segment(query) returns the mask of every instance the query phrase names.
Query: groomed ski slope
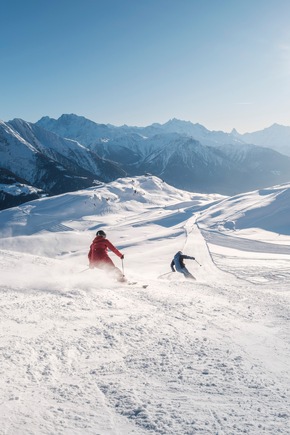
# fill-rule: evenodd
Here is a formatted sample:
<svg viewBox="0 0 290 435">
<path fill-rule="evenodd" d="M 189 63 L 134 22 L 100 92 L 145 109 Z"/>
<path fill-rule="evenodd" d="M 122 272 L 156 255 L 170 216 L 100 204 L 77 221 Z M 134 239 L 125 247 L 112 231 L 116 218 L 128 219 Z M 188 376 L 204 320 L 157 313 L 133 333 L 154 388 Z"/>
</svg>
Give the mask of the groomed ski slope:
<svg viewBox="0 0 290 435">
<path fill-rule="evenodd" d="M 103 187 L 36 201 L 0 213 L 1 243 L 0 247 L 1 291 L 0 312 L 1 347 L 0 356 L 0 435 L 57 434 L 74 435 L 217 434 L 221 435 L 244 434 L 289 434 L 289 320 L 290 236 L 285 232 L 271 232 L 250 224 L 239 231 L 239 217 L 232 231 L 223 215 L 235 201 L 215 195 L 199 195 L 176 190 L 154 177 L 139 177 L 135 179 L 119 180 Z M 109 239 L 125 254 L 124 271 L 130 281 L 137 281 L 137 285 L 116 284 L 99 271 L 86 269 L 88 247 L 98 227 L 105 229 Z M 197 281 L 187 281 L 179 273 L 170 273 L 170 261 L 178 249 L 197 258 L 199 263 L 189 260 L 185 263 Z M 259 192 L 248 193 L 243 216 L 254 206 L 259 209 Z M 279 195 L 281 190 L 278 186 L 267 206 L 268 216 L 271 206 L 279 209 Z M 111 259 L 122 269 L 121 260 L 112 254 Z M 245 250 L 245 240 L 251 241 L 251 249 Z M 150 284 L 146 290 L 142 284 Z"/>
</svg>

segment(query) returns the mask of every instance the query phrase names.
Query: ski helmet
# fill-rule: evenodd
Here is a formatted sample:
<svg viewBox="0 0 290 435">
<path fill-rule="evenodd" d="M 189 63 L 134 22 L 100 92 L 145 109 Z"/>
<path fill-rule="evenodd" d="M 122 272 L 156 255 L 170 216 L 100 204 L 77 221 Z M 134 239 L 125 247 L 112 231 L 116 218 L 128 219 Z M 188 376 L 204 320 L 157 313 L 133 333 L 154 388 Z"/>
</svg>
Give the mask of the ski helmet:
<svg viewBox="0 0 290 435">
<path fill-rule="evenodd" d="M 106 233 L 102 230 L 98 230 L 100 231 L 97 231 L 96 236 L 100 236 L 105 238 L 106 237 Z"/>
</svg>

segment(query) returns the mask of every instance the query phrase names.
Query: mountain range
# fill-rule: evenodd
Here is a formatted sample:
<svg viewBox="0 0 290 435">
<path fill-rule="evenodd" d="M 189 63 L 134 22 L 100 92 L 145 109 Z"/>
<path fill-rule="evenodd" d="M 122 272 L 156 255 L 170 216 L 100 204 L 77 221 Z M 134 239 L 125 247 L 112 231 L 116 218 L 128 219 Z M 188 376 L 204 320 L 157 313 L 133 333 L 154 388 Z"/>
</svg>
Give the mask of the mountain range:
<svg viewBox="0 0 290 435">
<path fill-rule="evenodd" d="M 72 114 L 64 114 L 58 120 L 45 116 L 35 123 L 30 123 L 18 118 L 8 122 L 0 121 L 0 186 L 1 210 L 44 195 L 54 195 L 70 191 L 74 191 L 127 176 L 134 176 L 149 173 L 157 176 L 173 186 L 182 189 L 195 192 L 231 195 L 286 182 L 290 180 L 290 127 L 275 125 L 259 132 L 240 134 L 235 130 L 230 133 L 219 131 L 211 131 L 199 124 L 173 119 L 162 125 L 157 123 L 144 127 L 123 126 L 119 127 L 108 124 L 99 124 L 80 116 Z"/>
</svg>

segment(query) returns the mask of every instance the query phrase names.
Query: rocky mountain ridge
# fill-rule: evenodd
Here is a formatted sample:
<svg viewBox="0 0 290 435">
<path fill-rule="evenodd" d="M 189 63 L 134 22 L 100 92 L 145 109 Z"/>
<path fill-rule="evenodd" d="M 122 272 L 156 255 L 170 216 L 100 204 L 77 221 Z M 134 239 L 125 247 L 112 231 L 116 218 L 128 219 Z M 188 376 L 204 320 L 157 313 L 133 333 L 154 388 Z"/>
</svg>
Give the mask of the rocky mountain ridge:
<svg viewBox="0 0 290 435">
<path fill-rule="evenodd" d="M 146 127 L 113 126 L 109 124 L 98 124 L 85 118 L 73 115 L 62 115 L 57 121 L 45 116 L 35 124 L 19 119 L 15 119 L 6 123 L 0 121 L 0 154 L 1 160 L 0 169 L 14 175 L 15 180 L 19 178 L 34 191 L 34 195 L 52 195 L 77 190 L 91 186 L 95 183 L 107 182 L 126 176 L 135 176 L 150 172 L 173 186 L 185 190 L 203 193 L 219 193 L 223 195 L 231 195 L 290 181 L 290 157 L 279 153 L 272 149 L 246 143 L 238 133 L 211 132 L 199 124 L 173 119 L 162 125 L 157 123 Z M 6 208 L 5 195 L 2 188 L 1 208 Z"/>
</svg>

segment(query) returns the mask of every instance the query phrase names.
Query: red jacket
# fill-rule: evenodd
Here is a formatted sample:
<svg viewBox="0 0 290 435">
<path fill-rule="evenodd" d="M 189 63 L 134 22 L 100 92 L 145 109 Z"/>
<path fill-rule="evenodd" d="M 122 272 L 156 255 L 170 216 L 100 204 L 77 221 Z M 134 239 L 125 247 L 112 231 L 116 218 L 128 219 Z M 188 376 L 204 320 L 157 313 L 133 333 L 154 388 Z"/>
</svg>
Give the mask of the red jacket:
<svg viewBox="0 0 290 435">
<path fill-rule="evenodd" d="M 118 250 L 118 249 L 113 246 L 110 241 L 105 238 L 97 235 L 90 246 L 90 249 L 88 255 L 89 260 L 90 264 L 99 263 L 107 263 L 112 264 L 112 261 L 108 255 L 108 249 L 109 249 L 113 252 L 119 257 L 120 257 L 121 259 L 122 255 Z"/>
</svg>

